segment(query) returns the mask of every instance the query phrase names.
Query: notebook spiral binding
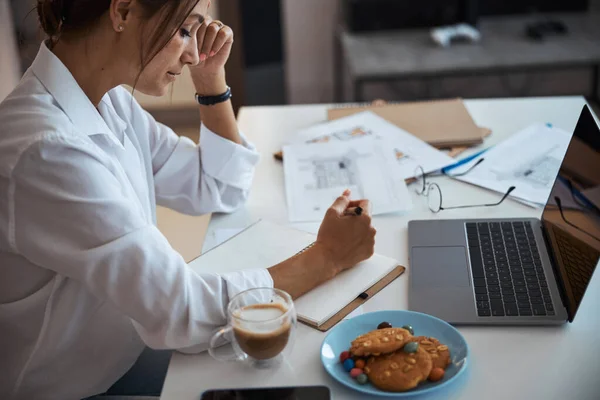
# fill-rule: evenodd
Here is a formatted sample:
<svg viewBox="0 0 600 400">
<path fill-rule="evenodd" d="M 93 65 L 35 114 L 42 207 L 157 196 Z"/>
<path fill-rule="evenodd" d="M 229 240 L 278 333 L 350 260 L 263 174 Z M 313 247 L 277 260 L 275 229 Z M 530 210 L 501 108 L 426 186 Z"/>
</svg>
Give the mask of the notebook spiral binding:
<svg viewBox="0 0 600 400">
<path fill-rule="evenodd" d="M 299 255 L 303 253 L 315 245 L 316 242 L 313 242 L 295 254 L 294 257 Z"/>
</svg>

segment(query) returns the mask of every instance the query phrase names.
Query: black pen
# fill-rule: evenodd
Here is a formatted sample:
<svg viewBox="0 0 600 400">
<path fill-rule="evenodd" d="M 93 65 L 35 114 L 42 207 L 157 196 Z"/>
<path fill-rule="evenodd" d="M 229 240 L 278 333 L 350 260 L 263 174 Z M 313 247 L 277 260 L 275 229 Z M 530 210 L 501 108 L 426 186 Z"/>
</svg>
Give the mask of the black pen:
<svg viewBox="0 0 600 400">
<path fill-rule="evenodd" d="M 354 215 L 359 216 L 362 214 L 363 210 L 363 208 L 359 206 L 354 208 L 349 208 L 344 211 L 344 215 Z"/>
</svg>

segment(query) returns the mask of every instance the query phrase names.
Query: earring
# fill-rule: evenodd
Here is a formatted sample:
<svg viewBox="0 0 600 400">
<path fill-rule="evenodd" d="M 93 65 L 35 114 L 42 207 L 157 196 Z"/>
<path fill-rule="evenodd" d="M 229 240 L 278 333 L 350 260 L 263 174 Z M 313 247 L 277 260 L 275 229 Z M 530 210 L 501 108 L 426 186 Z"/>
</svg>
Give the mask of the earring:
<svg viewBox="0 0 600 400">
<path fill-rule="evenodd" d="M 124 30 L 124 26 L 123 25 L 119 25 L 118 27 L 118 31 L 121 32 Z"/>
</svg>

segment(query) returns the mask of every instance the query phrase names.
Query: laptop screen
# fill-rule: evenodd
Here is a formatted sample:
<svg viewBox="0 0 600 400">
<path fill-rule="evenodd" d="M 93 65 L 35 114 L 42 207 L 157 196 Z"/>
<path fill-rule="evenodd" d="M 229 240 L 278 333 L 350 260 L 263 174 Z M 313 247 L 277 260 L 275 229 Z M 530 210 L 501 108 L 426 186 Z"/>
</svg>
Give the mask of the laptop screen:
<svg viewBox="0 0 600 400">
<path fill-rule="evenodd" d="M 563 293 L 570 321 L 573 320 L 592 275 L 600 259 L 600 131 L 589 109 L 586 105 L 581 114 L 551 193 L 542 215 L 542 220 L 555 263 L 555 267 Z"/>
</svg>

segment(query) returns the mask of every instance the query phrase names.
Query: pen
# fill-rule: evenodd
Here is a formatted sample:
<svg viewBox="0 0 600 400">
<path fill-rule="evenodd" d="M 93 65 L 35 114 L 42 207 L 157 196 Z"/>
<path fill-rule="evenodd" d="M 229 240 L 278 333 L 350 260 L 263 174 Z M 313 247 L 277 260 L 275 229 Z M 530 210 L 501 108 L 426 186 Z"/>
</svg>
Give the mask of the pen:
<svg viewBox="0 0 600 400">
<path fill-rule="evenodd" d="M 484 149 L 470 156 L 464 158 L 460 160 L 455 163 L 441 169 L 442 173 L 446 173 L 451 170 L 463 165 L 471 161 L 479 156 L 488 150 L 489 149 Z"/>
<path fill-rule="evenodd" d="M 349 208 L 344 211 L 344 215 L 354 215 L 359 216 L 361 215 L 363 211 L 362 207 L 359 206 L 354 208 Z"/>
</svg>

